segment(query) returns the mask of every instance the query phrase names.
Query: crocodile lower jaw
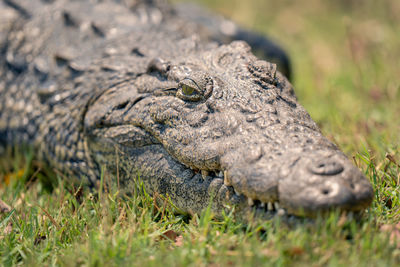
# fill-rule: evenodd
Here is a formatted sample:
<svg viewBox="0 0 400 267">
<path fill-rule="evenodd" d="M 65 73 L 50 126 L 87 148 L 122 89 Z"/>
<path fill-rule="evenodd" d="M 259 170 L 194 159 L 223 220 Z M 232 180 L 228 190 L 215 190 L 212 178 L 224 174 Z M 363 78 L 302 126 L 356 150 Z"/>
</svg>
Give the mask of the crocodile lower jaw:
<svg viewBox="0 0 400 267">
<path fill-rule="evenodd" d="M 235 198 L 239 198 L 242 199 L 238 208 L 242 210 L 240 212 L 250 213 L 254 213 L 256 217 L 265 218 L 269 219 L 278 216 L 282 218 L 291 220 L 297 218 L 306 218 L 304 217 L 314 218 L 320 215 L 326 214 L 329 210 L 330 211 L 334 210 L 334 208 L 327 210 L 321 211 L 317 211 L 314 213 L 304 213 L 303 211 L 299 210 L 293 213 L 289 211 L 277 200 L 265 202 L 247 196 L 241 193 L 233 186 L 229 182 L 226 171 L 213 171 L 197 170 L 203 177 L 204 180 L 211 178 L 212 179 L 223 179 L 223 185 L 232 190 L 234 193 Z M 348 218 L 353 218 L 363 214 L 363 210 L 351 211 L 353 210 L 341 210 L 342 213 L 346 214 Z"/>
<path fill-rule="evenodd" d="M 262 216 L 273 217 L 277 215 L 280 216 L 290 215 L 285 208 L 280 205 L 278 201 L 263 202 L 257 199 L 252 198 L 240 193 L 235 187 L 230 184 L 227 178 L 227 171 L 214 171 L 198 170 L 202 175 L 203 179 L 207 179 L 207 177 L 211 177 L 214 179 L 223 179 L 224 185 L 229 188 L 233 189 L 236 198 L 243 198 L 245 205 L 241 206 L 246 210 L 255 211 L 256 214 L 260 214 Z"/>
</svg>

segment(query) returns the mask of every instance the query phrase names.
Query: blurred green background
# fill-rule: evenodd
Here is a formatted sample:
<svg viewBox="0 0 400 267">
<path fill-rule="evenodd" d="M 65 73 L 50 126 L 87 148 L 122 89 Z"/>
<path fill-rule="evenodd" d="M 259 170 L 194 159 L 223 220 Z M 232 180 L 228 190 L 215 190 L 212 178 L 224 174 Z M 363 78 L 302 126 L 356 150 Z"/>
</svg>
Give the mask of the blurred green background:
<svg viewBox="0 0 400 267">
<path fill-rule="evenodd" d="M 244 225 L 227 215 L 222 221 L 213 220 L 211 214 L 206 211 L 199 217 L 188 217 L 176 214 L 172 206 L 158 207 L 152 197 L 142 194 L 122 199 L 112 192 L 90 192 L 76 188 L 65 179 L 58 178 L 59 183 L 52 191 L 47 190 L 46 181 L 57 178 L 43 175 L 34 159 L 34 151 L 28 151 L 25 156 L 17 154 L 13 160 L 0 161 L 0 198 L 16 208 L 9 214 L 0 216 L 0 265 L 55 266 L 248 266 L 399 266 L 400 258 L 400 80 L 400 0 L 337 0 L 333 1 L 303 0 L 246 0 L 196 0 L 199 4 L 227 17 L 248 28 L 266 35 L 277 42 L 288 52 L 293 64 L 293 83 L 299 100 L 319 125 L 325 135 L 341 147 L 366 175 L 373 185 L 376 198 L 360 220 L 353 220 L 344 214 L 334 213 L 311 222 L 299 222 L 292 228 L 276 220 Z"/>
<path fill-rule="evenodd" d="M 292 61 L 294 73 L 293 82 L 298 98 L 322 129 L 325 135 L 340 146 L 350 157 L 359 152 L 369 151 L 374 158 L 383 159 L 386 153 L 399 156 L 400 106 L 400 0 L 337 0 L 333 1 L 309 0 L 292 1 L 288 0 L 243 0 L 199 0 L 190 2 L 196 2 L 230 19 L 247 28 L 266 35 L 279 44 L 287 51 Z"/>
</svg>

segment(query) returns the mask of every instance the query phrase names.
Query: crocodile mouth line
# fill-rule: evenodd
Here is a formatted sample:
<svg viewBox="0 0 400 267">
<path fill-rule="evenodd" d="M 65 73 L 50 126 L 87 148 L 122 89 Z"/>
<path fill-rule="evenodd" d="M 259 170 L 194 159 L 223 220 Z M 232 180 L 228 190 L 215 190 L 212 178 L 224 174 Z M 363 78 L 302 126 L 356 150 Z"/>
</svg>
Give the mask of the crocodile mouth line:
<svg viewBox="0 0 400 267">
<path fill-rule="evenodd" d="M 217 170 L 218 171 L 198 170 L 191 170 L 195 173 L 200 173 L 203 180 L 212 179 L 219 179 L 223 180 L 223 185 L 227 187 L 229 191 L 234 192 L 234 197 L 243 199 L 242 202 L 241 207 L 247 210 L 253 211 L 257 215 L 265 216 L 271 218 L 276 216 L 288 219 L 289 221 L 298 219 L 299 218 L 304 218 L 304 215 L 299 215 L 297 213 L 291 213 L 277 200 L 272 201 L 264 202 L 258 199 L 251 198 L 240 192 L 230 183 L 227 175 L 227 171 Z M 346 211 L 346 215 L 348 219 L 359 217 L 364 211 Z M 303 212 L 298 212 L 300 214 Z"/>
<path fill-rule="evenodd" d="M 239 198 L 243 198 L 246 203 L 248 208 L 255 211 L 256 213 L 260 213 L 264 215 L 273 216 L 277 215 L 282 217 L 283 216 L 295 216 L 288 213 L 286 209 L 280 205 L 279 201 L 263 202 L 257 199 L 254 199 L 243 194 L 239 192 L 234 186 L 229 183 L 227 176 L 227 171 L 219 171 L 197 170 L 192 170 L 196 173 L 201 173 L 203 180 L 206 180 L 208 176 L 212 179 L 223 179 L 223 183 L 226 187 L 234 192 L 235 197 Z"/>
</svg>

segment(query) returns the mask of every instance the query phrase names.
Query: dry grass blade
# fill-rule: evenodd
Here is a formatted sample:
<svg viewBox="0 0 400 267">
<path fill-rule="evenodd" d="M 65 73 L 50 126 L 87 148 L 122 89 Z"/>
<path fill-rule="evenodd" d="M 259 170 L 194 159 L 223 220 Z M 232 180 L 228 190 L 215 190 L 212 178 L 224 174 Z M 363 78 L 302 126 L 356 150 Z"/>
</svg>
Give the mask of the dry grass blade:
<svg viewBox="0 0 400 267">
<path fill-rule="evenodd" d="M 387 159 L 398 167 L 400 168 L 400 164 L 398 164 L 393 155 L 392 155 L 388 153 L 386 153 L 386 157 Z"/>
<path fill-rule="evenodd" d="M 45 209 L 40 206 L 38 206 L 46 215 L 55 226 L 56 226 L 57 230 L 60 230 L 61 227 L 60 226 L 54 219 Z"/>
<path fill-rule="evenodd" d="M 0 213 L 7 213 L 11 211 L 11 207 L 7 204 L 1 200 L 0 201 Z"/>
</svg>

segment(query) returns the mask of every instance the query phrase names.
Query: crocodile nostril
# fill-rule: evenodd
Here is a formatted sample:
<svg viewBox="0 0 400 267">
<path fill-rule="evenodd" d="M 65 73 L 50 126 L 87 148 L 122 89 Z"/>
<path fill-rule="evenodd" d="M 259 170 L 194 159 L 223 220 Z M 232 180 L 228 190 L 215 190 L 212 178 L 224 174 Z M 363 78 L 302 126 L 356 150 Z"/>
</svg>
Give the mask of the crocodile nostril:
<svg viewBox="0 0 400 267">
<path fill-rule="evenodd" d="M 328 189 L 323 189 L 322 192 L 322 194 L 327 195 L 329 194 L 330 190 Z"/>
<path fill-rule="evenodd" d="M 327 159 L 323 159 L 325 160 L 319 160 L 315 162 L 310 163 L 308 167 L 308 169 L 311 173 L 319 175 L 335 175 L 341 173 L 344 169 L 343 165 L 339 162 Z"/>
</svg>

